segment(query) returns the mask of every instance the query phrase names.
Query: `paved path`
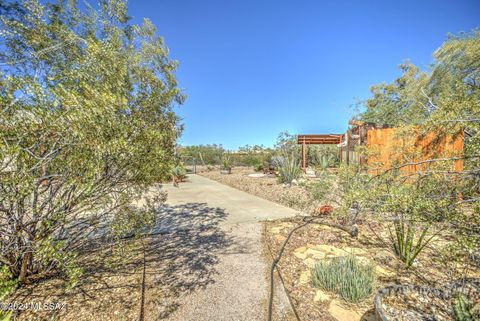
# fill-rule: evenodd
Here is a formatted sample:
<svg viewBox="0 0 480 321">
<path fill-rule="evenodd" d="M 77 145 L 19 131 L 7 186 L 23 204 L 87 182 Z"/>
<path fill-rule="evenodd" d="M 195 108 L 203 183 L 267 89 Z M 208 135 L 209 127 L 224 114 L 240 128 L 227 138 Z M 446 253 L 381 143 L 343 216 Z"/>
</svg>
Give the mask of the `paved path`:
<svg viewBox="0 0 480 321">
<path fill-rule="evenodd" d="M 157 277 L 168 280 L 162 283 L 174 294 L 156 305 L 161 316 L 156 315 L 155 319 L 160 319 L 180 321 L 265 320 L 268 264 L 262 251 L 261 238 L 261 220 L 293 216 L 297 213 L 293 210 L 279 205 L 197 175 L 190 175 L 188 182 L 183 183 L 177 188 L 170 185 L 164 187 L 168 192 L 168 209 L 159 227 L 171 232 L 166 234 L 167 242 L 170 234 L 175 245 L 169 248 L 175 249 L 175 256 L 166 259 L 168 264 L 172 264 L 170 273 L 161 272 Z M 277 302 L 277 319 L 287 319 L 286 315 L 291 311 L 284 297 Z"/>
</svg>

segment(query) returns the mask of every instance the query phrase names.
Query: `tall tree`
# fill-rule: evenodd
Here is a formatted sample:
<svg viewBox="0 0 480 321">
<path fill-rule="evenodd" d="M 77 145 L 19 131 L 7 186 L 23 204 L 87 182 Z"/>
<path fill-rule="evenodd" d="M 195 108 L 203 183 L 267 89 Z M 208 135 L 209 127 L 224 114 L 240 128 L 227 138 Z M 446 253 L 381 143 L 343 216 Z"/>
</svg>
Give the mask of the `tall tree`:
<svg viewBox="0 0 480 321">
<path fill-rule="evenodd" d="M 168 50 L 152 23 L 146 19 L 142 25 L 129 25 L 126 2 L 121 0 L 101 0 L 97 10 L 90 7 L 83 9 L 74 1 L 41 2 L 34 0 L 27 0 L 20 3 L 5 1 L 1 2 L 0 105 L 0 263 L 12 278 L 24 282 L 37 274 L 60 269 L 74 280 L 81 272 L 73 265 L 76 251 L 109 226 L 109 222 L 123 218 L 140 220 L 144 223 L 151 220 L 146 209 L 136 209 L 131 206 L 132 199 L 142 196 L 142 191 L 169 175 L 177 138 L 181 130 L 173 107 L 184 99 L 175 79 L 176 62 L 168 58 Z"/>
<path fill-rule="evenodd" d="M 418 68 L 410 64 L 402 68 L 404 74 L 392 84 L 383 84 L 372 87 L 373 96 L 365 102 L 365 108 L 358 118 L 368 121 L 396 126 L 404 135 L 401 141 L 406 148 L 397 148 L 391 158 L 396 160 L 392 167 L 370 181 L 373 185 L 367 189 L 374 193 L 375 197 L 370 197 L 370 207 L 373 212 L 394 213 L 395 233 L 396 240 L 402 240 L 396 247 L 397 254 L 405 254 L 401 248 L 421 250 L 426 233 L 432 226 L 438 226 L 438 222 L 448 223 L 448 227 L 453 229 L 462 249 L 476 260 L 480 257 L 480 60 L 480 31 L 475 30 L 471 32 L 449 37 L 434 53 L 434 61 L 428 72 L 420 72 Z M 409 154 L 407 148 L 416 151 L 420 148 L 415 145 L 416 136 L 411 134 L 434 133 L 438 137 L 464 135 L 465 149 L 455 154 L 450 151 L 437 151 L 433 145 L 433 153 L 426 159 L 418 159 L 418 153 Z M 412 158 L 418 167 L 407 175 L 401 169 L 408 166 Z M 463 161 L 463 171 L 453 171 L 453 162 Z M 417 247 L 412 247 L 417 232 L 419 235 Z M 419 233 L 419 225 L 423 225 L 423 231 Z"/>
<path fill-rule="evenodd" d="M 421 123 L 428 115 L 428 111 L 423 104 L 426 99 L 421 92 L 421 88 L 425 86 L 428 79 L 428 75 L 420 71 L 416 66 L 409 62 L 405 62 L 399 66 L 402 74 L 399 78 L 395 79 L 393 83 L 389 84 L 384 83 L 373 85 L 370 90 L 373 96 L 360 104 L 364 107 L 364 112 L 360 115 L 360 119 L 369 122 L 382 124 L 392 126 L 396 126 L 404 124 Z"/>
</svg>

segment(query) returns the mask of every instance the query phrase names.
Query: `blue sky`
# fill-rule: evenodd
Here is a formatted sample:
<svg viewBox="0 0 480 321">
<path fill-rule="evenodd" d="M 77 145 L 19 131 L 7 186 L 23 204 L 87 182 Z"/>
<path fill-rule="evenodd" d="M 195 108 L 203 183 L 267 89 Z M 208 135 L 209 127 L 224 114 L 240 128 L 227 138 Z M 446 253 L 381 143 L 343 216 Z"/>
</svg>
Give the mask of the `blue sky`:
<svg viewBox="0 0 480 321">
<path fill-rule="evenodd" d="M 342 133 L 353 113 L 351 106 L 358 100 L 368 97 L 371 84 L 392 81 L 399 73 L 397 67 L 405 58 L 426 69 L 432 60 L 432 53 L 446 38 L 447 33 L 456 33 L 480 27 L 480 1 L 401 1 L 229 0 L 131 0 L 129 4 L 129 12 L 135 23 L 146 17 L 153 21 L 170 49 L 171 57 L 179 61 L 178 80 L 188 97 L 184 105 L 177 109 L 186 127 L 180 142 L 184 145 L 219 143 L 230 149 L 249 144 L 273 145 L 279 132 L 287 130 L 293 133 Z"/>
</svg>

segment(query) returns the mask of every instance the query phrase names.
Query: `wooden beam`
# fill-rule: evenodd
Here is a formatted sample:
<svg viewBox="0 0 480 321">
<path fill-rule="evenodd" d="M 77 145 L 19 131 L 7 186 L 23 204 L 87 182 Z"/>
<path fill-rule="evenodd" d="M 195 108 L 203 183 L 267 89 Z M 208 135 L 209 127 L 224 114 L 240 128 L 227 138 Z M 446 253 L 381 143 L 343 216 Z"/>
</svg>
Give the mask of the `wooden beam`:
<svg viewBox="0 0 480 321">
<path fill-rule="evenodd" d="M 316 134 L 314 135 L 298 135 L 297 138 L 297 143 L 300 144 L 339 144 L 341 141 L 342 134 L 322 134 L 320 135 Z"/>
</svg>

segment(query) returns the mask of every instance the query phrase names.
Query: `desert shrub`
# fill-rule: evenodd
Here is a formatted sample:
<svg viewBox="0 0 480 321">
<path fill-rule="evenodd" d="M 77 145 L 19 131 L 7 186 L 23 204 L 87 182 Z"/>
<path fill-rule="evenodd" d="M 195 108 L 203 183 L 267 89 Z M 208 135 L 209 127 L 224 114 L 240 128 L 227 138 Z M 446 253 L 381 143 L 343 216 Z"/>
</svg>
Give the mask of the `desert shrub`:
<svg viewBox="0 0 480 321">
<path fill-rule="evenodd" d="M 290 155 L 294 155 L 299 158 L 300 152 L 300 146 L 297 142 L 297 136 L 288 132 L 289 131 L 282 131 L 277 137 L 277 139 L 274 147 L 279 154 L 283 155 L 287 154 Z"/>
<path fill-rule="evenodd" d="M 255 164 L 254 166 L 254 170 L 258 172 L 262 171 L 264 168 L 264 164 L 262 163 L 258 163 L 260 164 Z"/>
<path fill-rule="evenodd" d="M 392 222 L 392 247 L 407 265 L 411 264 L 429 236 L 423 236 L 427 229 L 427 234 L 446 225 L 457 245 L 450 248 L 452 256 L 468 256 L 474 265 L 478 260 L 480 241 L 479 235 L 480 209 L 479 177 L 480 161 L 480 123 L 477 116 L 480 112 L 480 30 L 474 30 L 456 35 L 451 35 L 433 54 L 434 59 L 427 72 L 408 62 L 400 65 L 402 75 L 391 83 L 371 86 L 371 97 L 362 103 L 363 111 L 357 117 L 362 121 L 389 125 L 407 133 L 410 138 L 402 138 L 402 147 L 392 152 L 390 160 L 397 159 L 396 163 L 389 160 L 389 171 L 373 178 L 373 187 L 368 186 L 364 189 L 379 190 L 376 206 L 372 201 L 371 210 Z M 424 145 L 418 156 L 405 151 L 416 146 L 414 132 L 435 134 L 437 139 L 431 142 L 428 147 Z M 463 136 L 465 145 L 462 151 L 448 151 L 441 147 L 440 141 L 447 135 L 454 137 Z M 385 179 L 384 176 L 389 176 L 398 169 L 403 170 L 403 176 L 398 174 L 396 179 Z M 436 186 L 428 188 L 428 181 L 432 181 L 433 176 L 436 180 Z M 462 163 L 460 168 L 454 165 Z M 377 180 L 384 181 L 378 185 Z M 428 156 L 424 153 L 428 148 Z"/>
<path fill-rule="evenodd" d="M 171 172 L 174 179 L 181 182 L 182 181 L 186 178 L 186 170 L 182 163 L 173 168 Z"/>
<path fill-rule="evenodd" d="M 282 183 L 287 184 L 291 184 L 293 180 L 299 178 L 302 172 L 300 168 L 300 165 L 296 158 L 292 155 L 290 155 L 283 158 L 283 162 L 279 168 L 278 167 L 279 177 L 279 181 Z"/>
<path fill-rule="evenodd" d="M 270 164 L 273 168 L 278 169 L 283 166 L 283 165 L 285 162 L 285 157 L 276 155 L 274 157 L 273 155 L 270 161 Z"/>
<path fill-rule="evenodd" d="M 18 1 L 0 16 L 2 59 L 4 66 L 0 75 L 0 105 L 9 107 L 0 109 L 0 221 L 0 263 L 9 270 L 9 280 L 24 283 L 38 275 L 62 272 L 75 284 L 82 272 L 75 264 L 78 251 L 91 244 L 92 236 L 104 233 L 115 219 L 127 218 L 121 214 L 127 211 L 141 212 L 145 209 L 130 208 L 133 201 L 145 196 L 145 189 L 169 178 L 177 139 L 181 129 L 173 108 L 184 100 L 175 80 L 176 63 L 168 58 L 168 50 L 153 24 L 146 19 L 142 25 L 129 24 L 125 1 L 102 1 L 98 10 L 83 10 L 84 6 L 74 1 L 59 1 L 47 4 L 42 1 Z"/>
<path fill-rule="evenodd" d="M 361 302 L 371 295 L 375 286 L 375 267 L 370 263 L 363 263 L 357 260 L 354 255 L 349 255 L 344 257 L 337 257 L 329 261 L 321 261 L 317 263 L 312 271 L 312 281 L 314 286 L 325 290 L 334 292 L 340 295 L 345 301 L 355 303 Z"/>
<path fill-rule="evenodd" d="M 308 194 L 303 192 L 296 189 L 285 189 L 284 193 L 281 194 L 279 198 L 279 202 L 284 205 L 301 211 L 306 211 L 311 205 L 311 200 Z"/>
<path fill-rule="evenodd" d="M 250 166 L 255 167 L 268 161 L 271 156 L 272 152 L 271 148 L 267 148 L 262 145 L 253 145 L 255 146 L 247 145 L 239 148 L 237 152 L 231 153 L 236 166 Z"/>
<path fill-rule="evenodd" d="M 198 160 L 198 163 L 206 166 L 219 165 L 219 162 L 225 150 L 222 145 L 212 144 L 208 144 L 206 145 L 180 146 L 178 150 L 180 157 L 185 158 Z"/>
<path fill-rule="evenodd" d="M 455 321 L 471 321 L 480 320 L 480 303 L 476 303 L 463 294 L 459 293 L 454 299 L 452 303 L 453 312 L 454 312 Z"/>
<path fill-rule="evenodd" d="M 14 289 L 17 286 L 18 282 L 17 280 L 13 278 L 13 276 L 8 267 L 8 266 L 4 265 L 0 267 L 0 300 L 2 300 L 10 294 Z"/>
<path fill-rule="evenodd" d="M 2 301 L 17 287 L 18 281 L 14 279 L 7 265 L 2 265 L 4 266 L 0 266 L 0 301 Z M 0 321 L 7 321 L 11 320 L 12 311 L 2 311 L 0 308 Z"/>
<path fill-rule="evenodd" d="M 226 170 L 230 170 L 232 167 L 232 158 L 229 154 L 225 153 L 224 153 L 221 158 L 221 161 L 222 169 Z"/>
<path fill-rule="evenodd" d="M 442 175 L 428 175 L 414 181 L 397 184 L 403 178 L 394 176 L 375 187 L 378 193 L 375 202 L 370 205 L 373 210 L 380 214 L 380 218 L 391 222 L 389 229 L 389 240 L 394 252 L 404 264 L 406 268 L 411 267 L 420 253 L 438 232 L 442 230 L 444 225 L 448 225 L 462 216 L 458 202 L 458 194 L 454 182 Z"/>
<path fill-rule="evenodd" d="M 351 215 L 351 208 L 364 208 L 371 199 L 375 199 L 375 195 L 373 191 L 368 188 L 370 179 L 369 174 L 360 170 L 359 166 L 351 165 L 341 164 L 337 174 L 333 174 L 326 171 L 322 171 L 318 174 L 320 179 L 308 184 L 307 190 L 311 196 L 312 200 L 318 204 L 328 203 L 335 207 L 334 215 L 348 224 L 355 223 L 356 216 Z"/>
</svg>

